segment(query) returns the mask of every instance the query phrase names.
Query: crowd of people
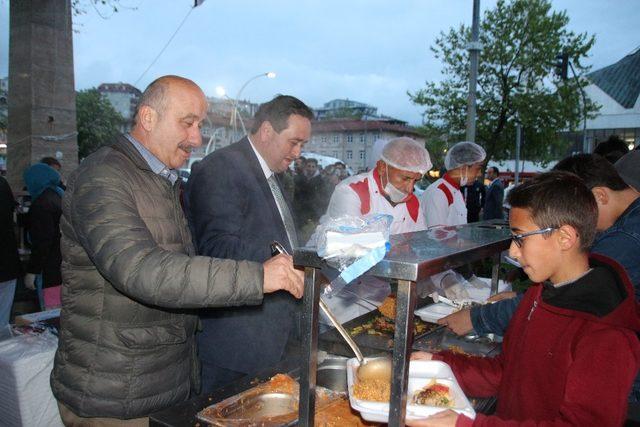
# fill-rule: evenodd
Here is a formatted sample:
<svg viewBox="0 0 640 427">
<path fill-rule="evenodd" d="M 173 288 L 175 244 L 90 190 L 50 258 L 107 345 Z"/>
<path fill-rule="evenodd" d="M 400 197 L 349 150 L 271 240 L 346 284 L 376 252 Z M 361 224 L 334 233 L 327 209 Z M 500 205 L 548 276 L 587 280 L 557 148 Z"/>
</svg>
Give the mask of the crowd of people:
<svg viewBox="0 0 640 427">
<path fill-rule="evenodd" d="M 14 219 L 18 204 L 10 187 L 4 177 L 0 177 L 0 200 L 1 220 L 0 239 L 3 243 L 0 255 L 0 326 L 5 326 L 9 322 L 17 281 L 21 277 L 25 287 L 36 292 L 40 310 L 60 307 L 60 293 L 62 281 L 61 269 L 60 230 L 61 202 L 65 187 L 59 173 L 61 165 L 57 158 L 45 157 L 25 170 L 23 176 L 26 187 L 27 195 L 29 214 L 23 218 L 25 238 L 31 250 L 27 265 L 23 267 L 18 250 L 18 241 Z"/>
<path fill-rule="evenodd" d="M 391 215 L 391 235 L 490 219 L 504 219 L 504 186 L 496 166 L 481 173 L 487 159 L 482 146 L 465 140 L 450 147 L 444 159 L 446 172 L 421 194 L 415 193 L 416 183 L 434 166 L 427 148 L 409 137 L 393 138 L 381 146 L 374 169 L 350 177 L 341 161 L 321 168 L 316 158 L 300 156 L 311 135 L 312 110 L 297 98 L 281 94 L 258 107 L 251 130 L 241 140 L 206 156 L 195 169 L 184 187 L 176 171 L 202 143 L 200 129 L 208 111 L 205 95 L 193 81 L 177 76 L 164 76 L 151 83 L 140 97 L 132 130 L 86 158 L 63 182 L 50 158 L 29 167 L 23 175 L 31 199 L 29 236 L 32 251 L 24 279 L 25 286 L 37 289 L 42 308 L 61 306 L 59 344 L 50 383 L 65 425 L 147 425 L 149 414 L 182 402 L 195 394 L 207 393 L 273 366 L 285 358 L 298 356 L 303 275 L 288 254 L 271 255 L 270 244 L 278 240 L 287 251 L 313 243 L 317 226 L 345 215 L 360 217 L 381 213 Z M 534 284 L 522 295 L 510 295 L 498 303 L 460 311 L 440 321 L 456 333 L 489 332 L 505 335 L 502 354 L 492 360 L 449 354 L 415 353 L 414 359 L 442 359 L 451 365 L 465 393 L 477 397 L 498 396 L 498 409 L 493 416 L 478 415 L 475 421 L 447 410 L 414 425 L 508 425 L 521 424 L 620 425 L 626 417 L 627 396 L 632 403 L 639 397 L 631 388 L 640 364 L 638 301 L 640 254 L 640 159 L 638 150 L 617 158 L 614 166 L 598 154 L 575 155 L 558 163 L 554 169 L 513 188 L 507 196 L 512 239 L 509 252 Z M 24 275 L 15 248 L 13 213 L 16 203 L 5 180 L 0 178 L 2 256 L 0 260 L 0 321 L 7 322 L 16 282 Z M 354 308 L 352 297 L 380 301 L 390 292 L 387 284 L 361 280 L 351 286 L 350 294 L 333 299 L 336 311 Z"/>
<path fill-rule="evenodd" d="M 300 241 L 306 242 L 315 229 L 321 216 L 325 213 L 331 197 L 337 185 L 349 175 L 343 162 L 337 162 L 322 168 L 317 159 L 311 157 L 307 158 L 300 156 L 295 162 L 293 171 L 287 169 L 284 176 L 292 176 L 293 187 L 289 197 L 293 202 L 293 211 L 297 226 L 300 231 Z"/>
</svg>

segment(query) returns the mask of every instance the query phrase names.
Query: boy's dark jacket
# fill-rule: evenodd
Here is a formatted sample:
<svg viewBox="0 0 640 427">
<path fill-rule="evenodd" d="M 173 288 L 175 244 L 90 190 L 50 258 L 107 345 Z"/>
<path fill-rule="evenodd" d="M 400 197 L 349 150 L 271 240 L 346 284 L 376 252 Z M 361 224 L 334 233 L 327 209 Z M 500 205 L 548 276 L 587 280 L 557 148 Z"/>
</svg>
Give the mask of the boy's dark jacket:
<svg viewBox="0 0 640 427">
<path fill-rule="evenodd" d="M 538 284 L 530 287 L 512 319 L 504 339 L 502 354 L 494 358 L 469 357 L 445 352 L 433 357 L 450 364 L 466 395 L 476 397 L 498 396 L 498 406 L 494 416 L 477 415 L 475 421 L 460 415 L 456 426 L 536 425 L 621 426 L 626 418 L 627 396 L 640 364 L 640 345 L 636 334 L 640 331 L 640 320 L 632 286 L 623 268 L 613 260 L 600 255 L 590 255 L 592 270 L 581 278 L 560 288 Z"/>
</svg>

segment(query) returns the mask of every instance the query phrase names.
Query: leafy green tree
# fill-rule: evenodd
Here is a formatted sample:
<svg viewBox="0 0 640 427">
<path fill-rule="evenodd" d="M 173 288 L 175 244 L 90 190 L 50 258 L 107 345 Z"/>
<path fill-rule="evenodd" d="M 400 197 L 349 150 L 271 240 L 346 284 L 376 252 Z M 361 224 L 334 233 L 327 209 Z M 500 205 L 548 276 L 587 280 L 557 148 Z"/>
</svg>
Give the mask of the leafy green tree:
<svg viewBox="0 0 640 427">
<path fill-rule="evenodd" d="M 114 108 L 109 101 L 102 96 L 96 88 L 92 88 L 77 92 L 76 97 L 77 126 L 78 130 L 78 154 L 80 159 L 84 158 L 95 151 L 102 146 L 112 143 L 120 132 L 120 128 L 124 123 L 124 119 Z"/>
<path fill-rule="evenodd" d="M 107 18 L 99 8 L 103 8 L 108 12 L 115 13 L 119 11 L 118 8 L 119 0 L 71 0 L 72 11 L 74 15 L 78 15 L 85 14 L 89 4 L 91 5 L 98 14 L 105 19 Z M 130 7 L 124 7 L 130 9 L 137 9 Z"/>
<path fill-rule="evenodd" d="M 432 170 L 441 170 L 444 166 L 444 157 L 449 146 L 456 142 L 451 140 L 441 127 L 428 124 L 419 127 L 418 130 L 425 138 L 425 146 L 429 153 L 433 166 Z"/>
<path fill-rule="evenodd" d="M 581 90 L 588 83 L 582 76 L 590 69 L 582 63 L 595 41 L 595 37 L 586 33 L 577 34 L 567 29 L 569 19 L 565 12 L 553 11 L 549 0 L 499 0 L 495 8 L 485 12 L 480 24 L 480 41 L 483 46 L 480 56 L 478 76 L 476 141 L 485 147 L 489 159 L 504 159 L 513 157 L 515 146 L 515 122 L 518 117 L 523 129 L 524 152 L 528 159 L 547 161 L 562 156 L 568 145 L 557 134 L 563 130 L 573 130 L 581 126 L 585 113 L 590 116 L 600 107 L 588 101 L 583 105 Z M 463 25 L 440 34 L 431 50 L 443 64 L 443 81 L 427 82 L 425 88 L 409 94 L 412 101 L 425 107 L 424 119 L 429 128 L 437 127 L 452 141 L 465 139 L 469 70 L 468 42 L 471 38 L 471 28 Z M 577 79 L 570 70 L 568 79 L 563 80 L 555 72 L 558 54 L 567 53 Z"/>
</svg>

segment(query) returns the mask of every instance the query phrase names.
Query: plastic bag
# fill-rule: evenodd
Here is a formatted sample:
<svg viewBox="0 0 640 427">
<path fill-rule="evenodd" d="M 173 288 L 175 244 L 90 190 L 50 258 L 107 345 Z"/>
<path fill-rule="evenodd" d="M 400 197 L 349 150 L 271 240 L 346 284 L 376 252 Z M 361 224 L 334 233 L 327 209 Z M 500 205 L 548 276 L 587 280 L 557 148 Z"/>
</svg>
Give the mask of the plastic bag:
<svg viewBox="0 0 640 427">
<path fill-rule="evenodd" d="M 317 251 L 319 256 L 326 260 L 329 265 L 340 271 L 340 275 L 324 288 L 323 294 L 329 296 L 334 295 L 350 282 L 364 273 L 384 258 L 390 247 L 389 241 L 390 226 L 394 218 L 389 215 L 378 214 L 363 218 L 359 217 L 343 216 L 330 220 L 320 226 L 317 231 Z"/>
<path fill-rule="evenodd" d="M 318 255 L 327 260 L 330 265 L 341 270 L 354 259 L 366 255 L 369 251 L 386 244 L 389 240 L 390 226 L 393 220 L 393 216 L 380 214 L 363 217 L 365 218 L 346 215 L 331 219 L 318 227 L 317 234 L 317 247 Z"/>
<path fill-rule="evenodd" d="M 458 273 L 452 270 L 450 270 L 431 276 L 430 279 L 434 285 L 433 289 L 433 293 L 429 294 L 437 303 L 441 297 L 444 297 L 460 307 L 469 306 L 475 304 L 485 304 L 487 300 L 490 296 L 491 282 L 490 278 L 481 279 L 473 275 L 468 279 L 466 279 Z M 500 280 L 498 291 L 501 292 L 511 290 L 511 285 Z"/>
</svg>

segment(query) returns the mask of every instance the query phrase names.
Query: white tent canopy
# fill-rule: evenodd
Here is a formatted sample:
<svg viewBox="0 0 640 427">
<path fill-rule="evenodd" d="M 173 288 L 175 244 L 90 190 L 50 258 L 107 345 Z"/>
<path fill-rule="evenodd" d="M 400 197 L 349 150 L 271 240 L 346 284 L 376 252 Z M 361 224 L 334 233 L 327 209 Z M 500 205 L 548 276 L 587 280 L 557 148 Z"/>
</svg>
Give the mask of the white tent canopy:
<svg viewBox="0 0 640 427">
<path fill-rule="evenodd" d="M 534 162 L 524 160 L 526 161 L 520 161 L 520 165 L 519 172 L 545 172 L 550 170 L 556 165 L 557 161 L 548 162 L 545 166 L 541 163 Z M 492 161 L 488 162 L 487 167 L 496 166 L 502 172 L 515 172 L 515 160 L 504 160 L 500 161 Z"/>
</svg>

